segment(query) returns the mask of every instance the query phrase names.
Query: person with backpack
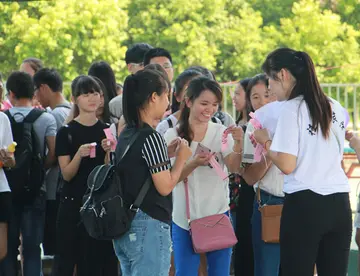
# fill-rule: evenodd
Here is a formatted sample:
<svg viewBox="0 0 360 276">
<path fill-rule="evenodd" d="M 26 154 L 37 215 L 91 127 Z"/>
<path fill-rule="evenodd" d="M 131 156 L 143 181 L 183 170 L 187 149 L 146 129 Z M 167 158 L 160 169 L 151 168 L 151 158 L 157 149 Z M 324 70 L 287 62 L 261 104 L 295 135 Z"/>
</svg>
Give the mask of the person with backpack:
<svg viewBox="0 0 360 276">
<path fill-rule="evenodd" d="M 33 78 L 36 96 L 43 108 L 48 109 L 50 114 L 55 118 L 57 129 L 58 131 L 64 123 L 65 119 L 69 116 L 71 109 L 71 105 L 65 98 L 62 92 L 63 86 L 63 82 L 59 73 L 55 69 L 43 68 L 36 72 Z M 56 195 L 59 176 L 59 166 L 56 164 L 46 172 L 45 178 L 47 195 L 46 208 L 46 220 L 44 232 L 44 238 L 43 247 L 45 255 L 55 255 L 55 240 L 56 236 L 55 232 L 56 226 L 56 220 L 58 209 L 58 203 L 56 200 Z"/>
<path fill-rule="evenodd" d="M 123 101 L 123 109 L 126 126 L 120 135 L 116 152 L 116 159 L 119 159 L 134 135 L 139 135 L 126 154 L 119 162 L 116 170 L 120 176 L 125 204 L 136 213 L 127 232 L 113 241 L 116 254 L 120 262 L 123 276 L 168 276 L 170 265 L 171 244 L 170 233 L 170 228 L 172 208 L 172 197 L 171 193 L 177 183 L 186 161 L 192 153 L 184 139 L 179 139 L 174 151 L 169 151 L 178 157 L 171 170 L 167 147 L 163 137 L 154 129 L 153 122 L 161 119 L 169 103 L 168 96 L 171 86 L 167 76 L 155 70 L 145 69 L 127 77 L 124 84 Z M 132 206 L 141 191 L 145 196 L 139 205 Z M 146 183 L 146 192 L 142 189 Z"/>
<path fill-rule="evenodd" d="M 8 227 L 8 223 L 10 219 L 11 211 L 11 194 L 7 179 L 4 172 L 4 168 L 10 168 L 15 166 L 15 162 L 14 155 L 8 149 L 9 146 L 13 144 L 13 140 L 10 123 L 8 118 L 4 113 L 0 112 L 0 261 L 6 256 L 7 252 Z M 2 271 L 0 269 L 0 275 L 2 275 Z"/>
<path fill-rule="evenodd" d="M 56 251 L 53 268 L 53 276 L 72 276 L 75 268 L 77 276 L 118 276 L 118 266 L 111 241 L 103 241 L 92 238 L 88 234 L 80 217 L 80 209 L 83 197 L 87 188 L 87 177 L 95 167 L 105 163 L 105 152 L 102 146 L 102 142 L 107 139 L 103 130 L 110 127 L 97 118 L 96 113 L 101 101 L 101 88 L 95 79 L 90 76 L 78 76 L 72 91 L 72 97 L 74 104 L 74 119 L 58 131 L 56 139 L 56 153 L 64 182 L 62 187 L 57 225 Z"/>
<path fill-rule="evenodd" d="M 23 273 L 24 276 L 30 276 L 41 275 L 42 271 L 41 258 L 41 250 L 40 245 L 43 239 L 43 235 L 45 214 L 46 186 L 44 181 L 45 169 L 49 168 L 55 163 L 55 146 L 56 124 L 54 117 L 42 110 L 31 107 L 34 94 L 34 85 L 31 76 L 23 72 L 16 71 L 11 74 L 6 83 L 6 87 L 11 97 L 16 99 L 15 106 L 5 112 L 10 121 L 14 140 L 17 144 L 15 153 L 16 167 L 5 170 L 6 176 L 10 186 L 12 194 L 12 218 L 9 224 L 8 249 L 8 255 L 0 265 L 6 276 L 13 276 L 17 275 L 17 259 L 20 233 L 22 236 L 22 242 L 24 262 Z"/>
</svg>

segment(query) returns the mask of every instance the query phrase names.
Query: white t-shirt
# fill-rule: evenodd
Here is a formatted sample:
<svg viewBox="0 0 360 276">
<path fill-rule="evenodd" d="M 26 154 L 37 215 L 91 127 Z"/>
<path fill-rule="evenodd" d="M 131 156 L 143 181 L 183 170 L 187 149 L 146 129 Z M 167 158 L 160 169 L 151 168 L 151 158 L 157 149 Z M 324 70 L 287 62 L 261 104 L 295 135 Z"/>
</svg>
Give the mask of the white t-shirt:
<svg viewBox="0 0 360 276">
<path fill-rule="evenodd" d="M 271 151 L 286 153 L 293 155 L 297 157 L 297 162 L 295 170 L 290 174 L 284 176 L 284 193 L 292 193 L 309 189 L 318 194 L 325 195 L 342 192 L 350 192 L 350 188 L 347 177 L 341 166 L 344 145 L 345 133 L 345 129 L 344 125 L 345 115 L 342 106 L 336 101 L 331 98 L 332 112 L 332 124 L 328 139 L 324 139 L 319 125 L 317 133 L 312 129 L 312 123 L 307 106 L 301 95 L 299 97 L 285 102 L 280 115 L 271 147 Z"/>
<path fill-rule="evenodd" d="M 156 128 L 156 131 L 162 135 L 164 135 L 169 128 L 170 128 L 169 121 L 170 119 L 172 123 L 172 127 L 175 127 L 178 122 L 178 120 L 175 116 L 171 114 L 171 115 L 166 118 L 159 123 Z"/>
<path fill-rule="evenodd" d="M 284 180 L 284 176 L 282 172 L 273 164 L 272 164 L 266 173 L 261 180 L 258 181 L 254 186 L 255 193 L 259 184 L 260 185 L 260 189 L 272 195 L 279 197 L 284 197 L 283 188 Z"/>
<path fill-rule="evenodd" d="M 4 113 L 0 112 L 0 148 L 3 149 L 8 147 L 13 141 L 12 132 L 10 122 L 8 118 Z M 10 192 L 10 189 L 3 168 L 0 167 L 0 192 Z"/>
<path fill-rule="evenodd" d="M 195 169 L 188 177 L 188 181 L 190 205 L 190 216 L 191 220 L 197 219 L 216 214 L 222 214 L 229 210 L 229 197 L 228 180 L 223 181 L 216 173 L 215 170 L 207 166 L 202 166 Z M 232 152 L 234 142 L 231 135 L 228 136 L 228 147 L 223 151 L 221 151 L 221 141 L 222 135 L 226 127 L 220 124 L 209 122 L 208 128 L 205 137 L 201 143 L 213 152 L 220 153 L 217 155 L 219 163 L 226 173 L 228 172 L 224 163 L 224 158 Z M 173 222 L 183 229 L 188 229 L 188 225 L 186 213 L 186 209 L 185 190 L 183 182 L 179 182 L 174 189 L 172 193 L 173 197 Z M 168 144 L 178 136 L 176 128 L 171 128 L 166 133 L 164 137 Z M 192 142 L 190 147 L 193 153 L 193 155 L 188 162 L 190 162 L 194 157 L 198 142 Z M 174 164 L 176 158 L 172 158 L 170 163 Z"/>
</svg>

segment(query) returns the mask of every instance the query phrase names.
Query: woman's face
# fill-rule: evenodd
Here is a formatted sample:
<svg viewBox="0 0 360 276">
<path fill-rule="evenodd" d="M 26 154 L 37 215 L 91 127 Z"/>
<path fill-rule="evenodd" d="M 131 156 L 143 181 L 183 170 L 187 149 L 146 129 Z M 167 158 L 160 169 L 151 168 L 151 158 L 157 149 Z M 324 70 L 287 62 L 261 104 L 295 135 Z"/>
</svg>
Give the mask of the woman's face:
<svg viewBox="0 0 360 276">
<path fill-rule="evenodd" d="M 190 118 L 196 120 L 200 122 L 209 122 L 212 117 L 217 111 L 219 106 L 219 102 L 216 96 L 212 91 L 208 90 L 205 90 L 200 94 L 201 95 L 192 102 L 188 100 L 187 105 L 190 109 Z"/>
<path fill-rule="evenodd" d="M 97 110 L 96 114 L 99 119 L 101 119 L 103 115 L 104 109 L 104 94 L 101 90 L 100 95 L 100 104 Z"/>
<path fill-rule="evenodd" d="M 98 92 L 93 92 L 95 93 L 91 93 L 83 94 L 81 95 L 76 98 L 76 103 L 78 106 L 80 111 L 88 113 L 93 113 L 93 112 L 97 113 L 101 103 L 101 94 Z"/>
<path fill-rule="evenodd" d="M 288 70 L 282 69 L 281 71 L 277 73 L 275 77 L 269 77 L 269 86 L 270 94 L 276 95 L 276 99 L 279 101 L 283 101 L 287 100 L 290 96 L 292 89 L 294 86 L 296 82 L 294 78 Z"/>
<path fill-rule="evenodd" d="M 155 97 L 153 101 L 154 103 L 154 114 L 156 118 L 154 118 L 154 120 L 158 120 L 160 121 L 163 117 L 169 106 L 169 91 L 165 90 L 167 91 L 163 91 L 163 92 L 160 96 L 156 94 L 154 97 Z"/>
<path fill-rule="evenodd" d="M 33 77 L 35 73 L 35 70 L 28 64 L 30 63 L 24 62 L 26 63 L 22 63 L 20 67 L 20 71 L 28 73 L 29 75 Z"/>
<path fill-rule="evenodd" d="M 265 84 L 263 83 L 259 83 L 252 87 L 252 88 L 250 92 L 250 98 L 251 104 L 253 108 L 255 111 L 271 101 L 270 97 L 269 96 L 269 92 Z"/>
<path fill-rule="evenodd" d="M 240 112 L 244 110 L 246 106 L 246 98 L 244 88 L 240 85 L 242 84 L 238 83 L 235 88 L 233 98 L 233 103 L 235 107 L 236 111 Z"/>
</svg>

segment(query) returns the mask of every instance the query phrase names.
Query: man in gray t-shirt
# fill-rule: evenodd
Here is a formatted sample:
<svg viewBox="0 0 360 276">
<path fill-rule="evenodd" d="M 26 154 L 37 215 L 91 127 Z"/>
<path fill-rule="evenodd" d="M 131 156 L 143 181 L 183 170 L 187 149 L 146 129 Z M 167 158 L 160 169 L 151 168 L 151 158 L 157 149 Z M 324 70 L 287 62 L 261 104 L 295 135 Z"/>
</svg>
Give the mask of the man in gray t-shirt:
<svg viewBox="0 0 360 276">
<path fill-rule="evenodd" d="M 56 132 L 63 125 L 70 113 L 72 108 L 71 104 L 67 102 L 62 92 L 63 84 L 62 79 L 58 72 L 53 69 L 43 68 L 36 73 L 33 78 L 36 91 L 36 96 L 43 107 L 47 109 L 48 115 L 53 117 L 56 122 Z M 45 178 L 47 192 L 46 215 L 46 221 L 44 233 L 44 239 L 43 246 L 45 255 L 55 255 L 56 225 L 56 221 L 58 209 L 58 201 L 56 200 L 57 188 L 60 172 L 57 162 L 47 171 Z"/>
</svg>

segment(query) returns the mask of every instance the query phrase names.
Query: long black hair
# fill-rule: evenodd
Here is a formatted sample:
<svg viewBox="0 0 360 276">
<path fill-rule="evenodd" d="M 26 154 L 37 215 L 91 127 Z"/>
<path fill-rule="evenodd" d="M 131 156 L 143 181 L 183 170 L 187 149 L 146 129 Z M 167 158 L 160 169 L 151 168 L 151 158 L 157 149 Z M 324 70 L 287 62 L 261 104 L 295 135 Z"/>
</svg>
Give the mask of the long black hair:
<svg viewBox="0 0 360 276">
<path fill-rule="evenodd" d="M 181 102 L 176 101 L 178 100 L 175 98 L 186 91 L 183 90 L 188 83 L 192 79 L 198 76 L 199 76 L 203 75 L 198 71 L 190 69 L 187 69 L 178 76 L 175 81 L 174 88 L 174 94 L 176 93 L 176 95 L 177 96 L 173 95 L 172 100 L 171 109 L 172 113 L 173 113 L 177 112 L 180 108 Z"/>
<path fill-rule="evenodd" d="M 328 138 L 330 130 L 330 126 L 332 117 L 332 112 L 329 98 L 324 93 L 318 81 L 313 62 L 310 56 L 305 52 L 298 51 L 288 48 L 280 48 L 270 53 L 266 59 L 262 66 L 263 71 L 271 78 L 278 81 L 277 73 L 284 69 L 288 70 L 296 80 L 295 86 L 292 89 L 289 99 L 290 100 L 302 95 L 304 100 L 307 105 L 314 130 L 318 131 L 319 124 L 324 138 Z"/>
<path fill-rule="evenodd" d="M 98 61 L 100 62 L 94 62 L 90 67 L 88 73 L 88 75 L 96 77 L 101 80 L 106 90 L 102 92 L 107 95 L 108 102 L 105 103 L 106 105 L 110 101 L 115 97 L 117 96 L 116 82 L 115 75 L 111 67 L 107 62 L 103 61 Z"/>
<path fill-rule="evenodd" d="M 251 80 L 251 78 L 246 78 L 239 81 L 239 85 L 243 88 L 245 95 L 245 101 L 246 101 L 245 105 L 247 121 L 251 120 L 250 119 L 249 113 L 252 112 L 253 112 L 253 110 L 251 106 L 251 104 L 248 100 L 247 93 L 247 89 L 248 85 Z M 243 120 L 243 111 L 241 111 L 238 118 L 237 117 L 236 124 L 239 124 L 240 121 Z"/>
<path fill-rule="evenodd" d="M 124 83 L 123 96 L 123 113 L 125 121 L 128 126 L 138 127 L 142 127 L 142 122 L 140 114 L 140 110 L 148 103 L 149 99 L 153 93 L 158 93 L 156 94 L 160 96 L 164 93 L 170 92 L 171 86 L 170 82 L 166 75 L 156 70 L 145 69 L 137 72 L 133 75 L 129 75 L 126 79 Z"/>
<path fill-rule="evenodd" d="M 223 96 L 223 92 L 219 84 L 215 81 L 203 76 L 201 76 L 191 80 L 188 87 L 186 95 L 186 99 L 193 102 L 206 90 L 210 90 L 216 96 L 219 103 L 221 103 Z M 190 145 L 193 138 L 193 131 L 190 126 L 189 121 L 190 113 L 190 109 L 185 103 L 182 109 L 179 122 L 178 134 L 179 132 L 180 137 L 186 139 Z"/>
</svg>

